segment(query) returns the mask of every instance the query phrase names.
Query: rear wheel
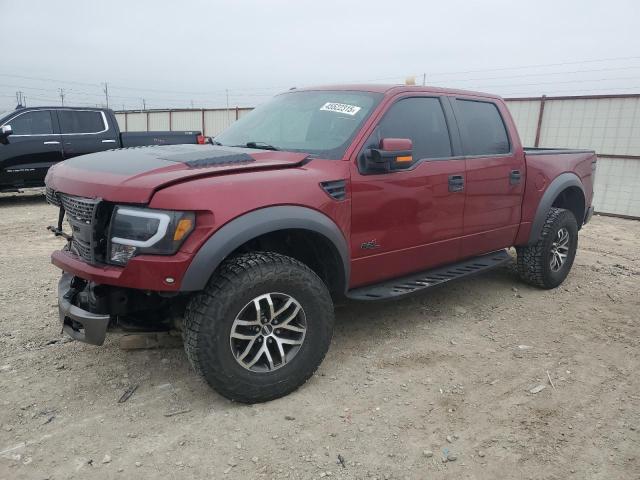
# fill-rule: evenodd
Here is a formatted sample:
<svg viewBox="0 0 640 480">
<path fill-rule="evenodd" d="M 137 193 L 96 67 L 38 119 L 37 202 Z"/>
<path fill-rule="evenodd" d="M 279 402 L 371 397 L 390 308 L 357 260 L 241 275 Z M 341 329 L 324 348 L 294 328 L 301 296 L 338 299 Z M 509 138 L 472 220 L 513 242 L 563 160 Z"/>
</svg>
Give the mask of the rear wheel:
<svg viewBox="0 0 640 480">
<path fill-rule="evenodd" d="M 576 253 L 578 240 L 578 231 L 576 219 L 570 211 L 558 208 L 551 208 L 543 226 L 541 237 L 535 244 L 517 248 L 517 269 L 520 276 L 526 283 L 548 289 L 557 287 L 564 281 L 572 267 Z"/>
<path fill-rule="evenodd" d="M 185 347 L 188 358 L 195 369 L 217 391 L 229 399 L 247 403 L 263 402 L 283 396 L 297 389 L 313 374 L 326 354 L 331 340 L 333 324 L 333 306 L 328 290 L 320 278 L 306 266 L 294 259 L 278 254 L 265 252 L 240 255 L 225 262 L 210 281 L 206 289 L 191 300 L 185 316 Z"/>
</svg>

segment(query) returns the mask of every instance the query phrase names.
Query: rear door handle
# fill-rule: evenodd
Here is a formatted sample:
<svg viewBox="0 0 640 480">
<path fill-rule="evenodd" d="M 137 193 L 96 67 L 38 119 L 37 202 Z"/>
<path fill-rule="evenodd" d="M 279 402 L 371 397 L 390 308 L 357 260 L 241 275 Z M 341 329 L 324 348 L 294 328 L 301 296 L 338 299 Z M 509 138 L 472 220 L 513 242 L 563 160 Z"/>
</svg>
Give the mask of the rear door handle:
<svg viewBox="0 0 640 480">
<path fill-rule="evenodd" d="M 521 172 L 518 170 L 512 170 L 510 173 L 510 185 L 516 185 L 520 183 L 521 181 Z"/>
<path fill-rule="evenodd" d="M 448 179 L 448 181 L 449 189 L 448 187 L 449 192 L 459 192 L 464 190 L 464 177 L 461 175 L 450 175 Z"/>
<path fill-rule="evenodd" d="M 58 145 L 61 143 L 58 141 L 46 141 L 42 143 L 45 145 Z"/>
</svg>

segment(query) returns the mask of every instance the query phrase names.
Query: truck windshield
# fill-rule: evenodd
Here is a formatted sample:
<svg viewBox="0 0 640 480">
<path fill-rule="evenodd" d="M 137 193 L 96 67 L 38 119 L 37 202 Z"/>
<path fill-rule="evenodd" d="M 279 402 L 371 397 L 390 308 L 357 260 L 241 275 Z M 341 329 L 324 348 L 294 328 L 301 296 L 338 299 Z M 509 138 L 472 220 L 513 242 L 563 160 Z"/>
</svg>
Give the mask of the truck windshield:
<svg viewBox="0 0 640 480">
<path fill-rule="evenodd" d="M 383 95 L 370 92 L 350 91 L 297 91 L 279 95 L 255 109 L 232 125 L 215 138 L 216 143 L 226 146 L 247 146 L 253 148 L 260 148 L 266 145 L 271 149 L 306 152 L 318 157 L 333 159 L 340 159 L 361 125 L 381 99 Z"/>
</svg>

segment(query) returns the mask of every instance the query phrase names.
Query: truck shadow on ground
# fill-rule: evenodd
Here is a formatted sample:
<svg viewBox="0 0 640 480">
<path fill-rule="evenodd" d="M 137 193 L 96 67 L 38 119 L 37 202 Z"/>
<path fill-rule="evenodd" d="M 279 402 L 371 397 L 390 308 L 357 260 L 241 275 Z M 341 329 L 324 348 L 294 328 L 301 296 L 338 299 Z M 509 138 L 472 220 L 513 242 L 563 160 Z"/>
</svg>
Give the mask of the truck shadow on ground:
<svg viewBox="0 0 640 480">
<path fill-rule="evenodd" d="M 366 350 L 380 348 L 377 344 L 390 338 L 401 337 L 406 332 L 424 337 L 425 354 L 430 355 L 431 350 L 437 350 L 430 345 L 431 327 L 435 330 L 449 323 L 456 331 L 477 312 L 473 311 L 474 299 L 488 297 L 488 290 L 495 296 L 495 301 L 515 296 L 512 288 L 516 285 L 524 291 L 530 288 L 517 282 L 517 275 L 510 264 L 486 273 L 454 282 L 404 298 L 386 302 L 347 302 L 337 305 L 335 314 L 336 318 L 333 340 L 328 355 L 318 372 L 318 377 L 328 376 L 340 365 L 347 363 L 353 364 Z M 183 391 L 183 399 L 195 408 L 207 408 L 212 405 L 242 406 L 228 401 L 212 390 L 193 372 L 182 348 L 122 351 L 114 343 L 107 350 L 107 357 L 122 356 L 131 379 L 141 376 L 146 378 L 142 383 L 150 382 L 155 385 L 169 385 Z M 303 395 L 310 395 L 325 382 L 313 377 L 303 389 L 311 389 Z M 103 357 L 99 363 L 107 365 L 118 361 L 114 358 L 108 359 Z M 88 350 L 87 361 L 91 361 Z M 461 310 L 469 313 L 461 315 Z"/>
</svg>

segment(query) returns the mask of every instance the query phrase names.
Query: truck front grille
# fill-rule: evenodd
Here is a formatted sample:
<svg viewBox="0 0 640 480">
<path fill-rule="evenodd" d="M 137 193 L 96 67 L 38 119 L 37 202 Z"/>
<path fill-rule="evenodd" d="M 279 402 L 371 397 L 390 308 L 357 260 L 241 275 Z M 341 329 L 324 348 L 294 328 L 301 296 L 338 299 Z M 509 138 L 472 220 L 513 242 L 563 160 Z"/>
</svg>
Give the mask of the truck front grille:
<svg viewBox="0 0 640 480">
<path fill-rule="evenodd" d="M 62 205 L 70 221 L 75 220 L 87 224 L 91 224 L 94 216 L 95 209 L 98 204 L 98 200 L 72 196 L 64 194 L 58 194 Z"/>
<path fill-rule="evenodd" d="M 72 238 L 70 250 L 88 263 L 93 263 L 93 259 L 91 246 L 80 241 L 75 238 Z"/>
<path fill-rule="evenodd" d="M 113 207 L 110 203 L 95 199 L 75 196 L 56 191 L 47 187 L 46 192 L 47 201 L 63 210 L 71 229 L 71 240 L 68 247 L 70 251 L 89 264 L 101 264 L 105 262 L 106 250 L 106 236 Z"/>
<path fill-rule="evenodd" d="M 47 202 L 55 206 L 59 207 L 60 205 L 60 200 L 59 200 L 57 192 L 55 192 L 52 188 L 48 187 L 46 187 L 46 198 Z"/>
</svg>

